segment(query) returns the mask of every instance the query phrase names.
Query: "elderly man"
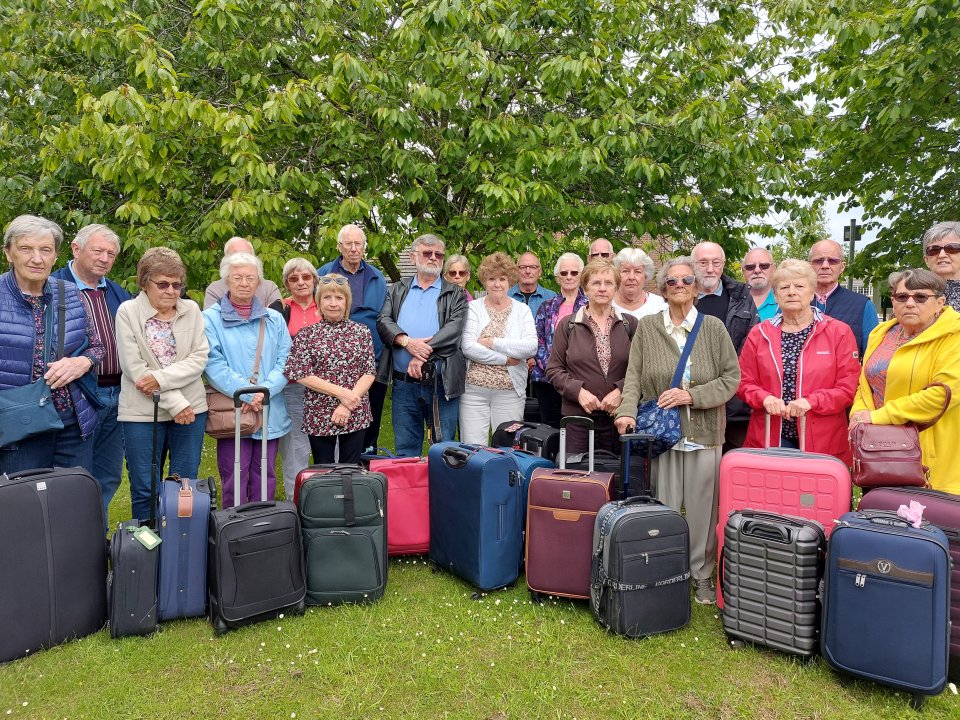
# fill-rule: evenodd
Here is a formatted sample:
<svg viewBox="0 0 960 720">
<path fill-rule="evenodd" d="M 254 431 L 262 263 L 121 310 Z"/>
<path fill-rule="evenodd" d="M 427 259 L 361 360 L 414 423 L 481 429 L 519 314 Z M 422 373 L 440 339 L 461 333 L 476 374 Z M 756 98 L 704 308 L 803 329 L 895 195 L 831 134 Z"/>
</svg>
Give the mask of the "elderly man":
<svg viewBox="0 0 960 720">
<path fill-rule="evenodd" d="M 591 244 L 588 253 L 588 260 L 603 259 L 612 261 L 614 254 L 614 250 L 611 242 L 605 238 L 596 238 Z"/>
<path fill-rule="evenodd" d="M 845 268 L 843 248 L 840 244 L 830 238 L 814 243 L 809 252 L 808 259 L 817 275 L 817 284 L 812 304 L 826 314 L 847 324 L 853 331 L 857 344 L 859 355 L 862 358 L 869 334 L 878 323 L 876 308 L 868 297 L 842 287 L 839 283 L 839 278 Z"/>
<path fill-rule="evenodd" d="M 378 367 L 378 380 L 385 383 L 393 379 L 392 416 L 397 454 L 403 456 L 421 456 L 424 435 L 424 420 L 431 429 L 433 442 L 454 439 L 459 413 L 459 396 L 464 392 L 466 365 L 460 343 L 466 316 L 466 298 L 461 288 L 440 278 L 446 246 L 440 238 L 429 233 L 414 239 L 410 258 L 418 270 L 413 277 L 393 284 L 388 291 L 377 325 L 384 347 Z"/>
<path fill-rule="evenodd" d="M 272 281 L 265 278 L 260 282 L 255 295 L 265 307 L 282 312 L 281 294 L 277 285 Z M 204 300 L 203 309 L 207 309 L 217 304 L 227 291 L 226 281 L 221 278 L 212 283 L 206 288 Z M 224 257 L 236 253 L 246 253 L 256 255 L 251 243 L 243 237 L 234 236 L 224 246 Z"/>
<path fill-rule="evenodd" d="M 742 272 L 748 286 L 750 294 L 757 309 L 760 321 L 768 320 L 775 316 L 779 310 L 770 282 L 772 275 L 776 268 L 772 255 L 766 248 L 751 248 L 741 262 Z"/>
<path fill-rule="evenodd" d="M 542 267 L 537 255 L 531 252 L 524 252 L 518 260 L 519 276 L 519 282 L 508 290 L 508 296 L 527 305 L 530 309 L 532 317 L 536 317 L 537 310 L 544 301 L 556 296 L 555 292 L 540 285 L 539 280 L 542 274 Z"/>
<path fill-rule="evenodd" d="M 739 355 L 751 327 L 760 321 L 758 312 L 747 285 L 736 281 L 724 273 L 725 263 L 725 254 L 722 246 L 712 242 L 701 242 L 693 248 L 692 255 L 702 279 L 702 290 L 696 305 L 699 312 L 719 318 L 724 324 Z M 741 447 L 745 439 L 750 416 L 750 408 L 735 395 L 726 405 L 726 425 L 724 451 Z"/>
<path fill-rule="evenodd" d="M 383 343 L 377 330 L 377 322 L 386 294 L 386 282 L 382 273 L 364 260 L 366 248 L 366 237 L 364 231 L 356 224 L 348 224 L 341 228 L 338 234 L 338 248 L 341 254 L 337 259 L 321 267 L 318 272 L 320 276 L 336 272 L 347 278 L 352 296 L 350 319 L 366 326 L 371 331 L 376 359 L 379 363 L 383 350 Z M 375 381 L 368 392 L 373 420 L 365 432 L 363 448 L 376 451 L 387 384 Z"/>
<path fill-rule="evenodd" d="M 107 225 L 91 224 L 80 229 L 71 245 L 73 259 L 50 276 L 73 282 L 86 299 L 91 309 L 95 326 L 106 351 L 97 376 L 97 395 L 103 406 L 99 411 L 99 423 L 93 438 L 93 474 L 101 486 L 105 513 L 121 481 L 124 453 L 124 439 L 122 426 L 117 419 L 120 388 L 121 371 L 117 349 L 114 321 L 120 304 L 132 296 L 118 284 L 105 277 L 112 269 L 120 249 L 120 238 Z"/>
</svg>

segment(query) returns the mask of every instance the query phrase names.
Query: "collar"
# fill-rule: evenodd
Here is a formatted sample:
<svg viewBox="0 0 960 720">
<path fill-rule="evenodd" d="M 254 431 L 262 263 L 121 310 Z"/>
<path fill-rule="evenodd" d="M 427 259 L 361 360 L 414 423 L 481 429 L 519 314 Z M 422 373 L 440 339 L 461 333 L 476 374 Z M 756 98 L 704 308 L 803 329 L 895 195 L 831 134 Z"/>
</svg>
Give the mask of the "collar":
<svg viewBox="0 0 960 720">
<path fill-rule="evenodd" d="M 426 288 L 422 288 L 417 281 L 417 276 L 416 274 L 411 277 L 410 290 L 417 289 L 421 291 L 425 291 L 432 288 L 441 289 L 442 274 L 437 276 L 437 278 Z"/>
<path fill-rule="evenodd" d="M 826 302 L 830 297 L 833 294 L 838 290 L 840 286 L 839 281 L 827 293 L 821 294 L 815 291 L 814 302 L 819 303 L 825 306 Z"/>
<path fill-rule="evenodd" d="M 721 277 L 716 290 L 712 292 L 708 293 L 701 293 L 698 295 L 698 299 L 711 295 L 718 296 L 722 296 L 724 284 L 722 275 Z"/>
<path fill-rule="evenodd" d="M 344 268 L 342 264 L 342 254 L 333 262 L 333 270 L 336 272 L 346 273 L 348 275 L 361 275 L 365 273 L 368 265 L 362 257 L 358 268 L 355 273 L 349 271 Z"/>
<path fill-rule="evenodd" d="M 237 326 L 251 321 L 258 320 L 267 314 L 267 310 L 255 295 L 253 299 L 251 313 L 249 318 L 243 318 L 237 312 L 229 299 L 228 293 L 220 299 L 221 318 L 225 327 Z"/>
<path fill-rule="evenodd" d="M 698 315 L 695 305 L 687 314 L 679 327 L 683 329 L 689 333 L 692 329 Z M 662 317 L 665 328 L 668 334 L 678 327 L 674 325 L 670 317 L 670 311 L 669 306 L 662 311 Z"/>
<path fill-rule="evenodd" d="M 73 270 L 74 260 L 70 260 L 67 265 L 73 278 L 74 282 L 80 290 L 106 289 L 106 282 L 105 278 L 101 277 L 97 285 L 93 286 L 88 285 L 81 280 Z"/>
<path fill-rule="evenodd" d="M 815 323 L 823 322 L 826 316 L 817 306 L 813 306 L 814 322 Z M 770 321 L 773 326 L 778 327 L 782 324 L 783 320 L 782 312 L 778 312 Z"/>
<path fill-rule="evenodd" d="M 535 288 L 530 294 L 532 296 L 542 296 L 545 289 L 538 283 Z M 524 293 L 517 282 L 510 290 L 510 294 L 518 294 L 524 297 Z"/>
<path fill-rule="evenodd" d="M 574 314 L 571 322 L 584 323 L 587 319 L 586 311 L 588 306 L 584 305 L 577 310 Z M 611 315 L 615 324 L 619 322 L 624 322 L 624 319 L 622 315 L 615 307 L 611 306 Z"/>
</svg>

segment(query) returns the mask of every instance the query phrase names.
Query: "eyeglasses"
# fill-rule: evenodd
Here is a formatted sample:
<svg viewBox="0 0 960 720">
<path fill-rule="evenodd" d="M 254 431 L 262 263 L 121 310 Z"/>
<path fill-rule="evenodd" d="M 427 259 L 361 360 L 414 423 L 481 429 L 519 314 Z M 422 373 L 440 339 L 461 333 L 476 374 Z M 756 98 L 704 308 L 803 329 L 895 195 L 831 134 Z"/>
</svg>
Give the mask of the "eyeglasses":
<svg viewBox="0 0 960 720">
<path fill-rule="evenodd" d="M 233 283 L 240 284 L 244 283 L 249 284 L 254 284 L 260 279 L 256 276 L 250 275 L 231 275 L 230 279 Z"/>
<path fill-rule="evenodd" d="M 716 259 L 712 260 L 698 260 L 697 264 L 699 267 L 710 268 L 708 267 L 721 268 L 724 266 L 724 260 L 720 259 Z"/>
<path fill-rule="evenodd" d="M 564 270 L 557 272 L 558 276 L 563 277 L 576 277 L 580 275 L 580 270 Z"/>
<path fill-rule="evenodd" d="M 428 259 L 432 259 L 443 260 L 446 254 L 442 251 L 424 250 L 418 251 L 424 258 Z"/>
<path fill-rule="evenodd" d="M 542 267 L 538 264 L 539 265 L 519 265 L 518 268 L 521 271 L 534 271 L 538 270 Z"/>
<path fill-rule="evenodd" d="M 364 247 L 364 243 L 360 241 L 345 241 L 340 243 L 340 247 L 344 248 L 357 249 Z"/>
<path fill-rule="evenodd" d="M 299 274 L 292 274 L 287 277 L 287 282 L 293 282 L 308 281 L 313 280 L 316 276 L 309 274 L 297 275 Z"/>
<path fill-rule="evenodd" d="M 896 293 L 891 296 L 894 301 L 900 304 L 905 304 L 908 300 L 913 299 L 918 305 L 922 305 L 932 298 L 936 297 L 940 297 L 940 295 L 929 293 Z"/>
<path fill-rule="evenodd" d="M 465 277 L 470 275 L 470 271 L 466 270 L 450 270 L 446 273 L 452 277 L 459 277 L 463 276 Z"/>
<path fill-rule="evenodd" d="M 828 257 L 823 257 L 819 258 L 816 258 L 810 261 L 811 265 L 816 266 L 825 264 L 829 264 L 831 266 L 836 266 L 844 262 L 842 258 Z"/>
<path fill-rule="evenodd" d="M 771 263 L 758 263 L 754 264 L 752 263 L 750 264 L 743 264 L 742 269 L 747 272 L 753 272 L 757 268 L 763 271 L 766 271 L 770 269 L 772 265 Z"/>
<path fill-rule="evenodd" d="M 613 256 L 613 253 L 609 252 L 595 252 L 588 254 L 588 258 L 592 259 L 597 258 L 601 258 L 605 259 Z"/>
<path fill-rule="evenodd" d="M 176 291 L 180 291 L 185 285 L 185 283 L 177 281 L 176 282 L 162 281 L 155 281 L 151 279 L 151 281 L 160 291 L 165 291 L 171 288 Z"/>
<path fill-rule="evenodd" d="M 695 275 L 687 275 L 680 277 L 667 277 L 665 280 L 666 285 L 673 287 L 678 285 L 682 282 L 685 285 L 690 286 L 694 284 L 696 280 Z"/>
<path fill-rule="evenodd" d="M 942 245 L 928 245 L 925 250 L 925 255 L 932 257 L 939 255 L 942 251 L 948 254 L 953 255 L 960 253 L 960 243 L 949 243 Z"/>
<path fill-rule="evenodd" d="M 335 284 L 341 286 L 349 284 L 347 278 L 341 277 L 335 277 L 327 275 L 319 278 L 318 282 L 322 285 Z"/>
</svg>

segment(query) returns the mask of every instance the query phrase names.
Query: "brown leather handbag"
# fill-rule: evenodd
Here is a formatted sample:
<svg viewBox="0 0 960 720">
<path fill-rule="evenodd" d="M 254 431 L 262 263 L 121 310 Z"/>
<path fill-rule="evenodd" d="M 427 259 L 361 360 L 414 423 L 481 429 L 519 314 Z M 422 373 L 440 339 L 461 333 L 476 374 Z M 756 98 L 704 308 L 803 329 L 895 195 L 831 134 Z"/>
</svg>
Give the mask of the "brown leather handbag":
<svg viewBox="0 0 960 720">
<path fill-rule="evenodd" d="M 934 383 L 926 387 L 943 387 L 946 394 L 944 405 L 937 417 L 928 424 L 886 425 L 862 423 L 855 426 L 851 432 L 850 439 L 853 456 L 853 467 L 852 480 L 855 485 L 866 489 L 891 486 L 905 487 L 929 485 L 928 469 L 922 462 L 919 433 L 936 423 L 949 407 L 952 396 L 951 388 L 942 383 Z"/>
<path fill-rule="evenodd" d="M 208 410 L 205 429 L 205 433 L 216 439 L 231 439 L 235 437 L 236 417 L 236 410 L 233 399 L 215 389 L 210 384 L 205 387 Z M 240 413 L 240 436 L 247 436 L 251 435 L 260 429 L 262 422 L 262 412 L 257 412 Z M 248 384 L 257 385 L 257 380 L 264 339 L 266 320 L 265 316 L 260 322 L 259 333 L 252 374 Z"/>
</svg>

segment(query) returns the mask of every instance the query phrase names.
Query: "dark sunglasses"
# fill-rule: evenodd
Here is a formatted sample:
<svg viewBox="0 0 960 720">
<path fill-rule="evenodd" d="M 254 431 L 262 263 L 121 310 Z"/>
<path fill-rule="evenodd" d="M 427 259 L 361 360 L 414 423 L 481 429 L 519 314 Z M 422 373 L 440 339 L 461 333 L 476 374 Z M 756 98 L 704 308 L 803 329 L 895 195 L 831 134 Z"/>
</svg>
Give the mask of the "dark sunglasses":
<svg viewBox="0 0 960 720">
<path fill-rule="evenodd" d="M 447 271 L 448 276 L 454 277 L 469 276 L 470 271 L 466 270 L 451 270 Z"/>
<path fill-rule="evenodd" d="M 441 251 L 425 250 L 421 250 L 420 253 L 424 258 L 428 259 L 432 259 L 443 260 L 445 256 L 445 252 Z"/>
<path fill-rule="evenodd" d="M 690 286 L 694 284 L 696 279 L 694 275 L 687 275 L 680 277 L 667 277 L 665 281 L 666 285 L 673 287 L 679 285 L 681 282 L 685 285 Z"/>
<path fill-rule="evenodd" d="M 742 265 L 742 269 L 747 272 L 753 272 L 757 268 L 763 271 L 766 271 L 770 269 L 772 265 L 771 263 L 758 263 L 754 264 L 746 264 Z"/>
<path fill-rule="evenodd" d="M 159 290 L 163 291 L 167 290 L 171 288 L 176 291 L 180 291 L 186 284 L 182 282 L 156 281 L 151 279 L 151 281 Z"/>
<path fill-rule="evenodd" d="M 905 304 L 908 300 L 913 299 L 917 304 L 922 305 L 932 298 L 939 297 L 939 295 L 928 293 L 896 293 L 891 296 L 894 301 L 900 304 Z"/>
<path fill-rule="evenodd" d="M 842 258 L 828 257 L 823 257 L 811 260 L 811 265 L 817 266 L 826 263 L 832 266 L 836 266 L 844 262 Z"/>
<path fill-rule="evenodd" d="M 318 283 L 322 285 L 335 284 L 342 286 L 349 284 L 347 278 L 343 277 L 324 276 L 318 279 Z"/>
<path fill-rule="evenodd" d="M 580 275 L 580 270 L 565 270 L 558 272 L 558 276 L 565 277 L 576 277 Z"/>
<path fill-rule="evenodd" d="M 604 259 L 612 257 L 614 253 L 606 252 L 598 252 L 594 253 L 591 253 L 587 256 L 591 259 L 596 258 L 602 258 Z"/>
<path fill-rule="evenodd" d="M 950 255 L 954 255 L 960 253 L 960 243 L 949 243 L 942 245 L 928 245 L 924 251 L 926 256 L 933 257 L 939 255 L 943 251 Z"/>
</svg>

